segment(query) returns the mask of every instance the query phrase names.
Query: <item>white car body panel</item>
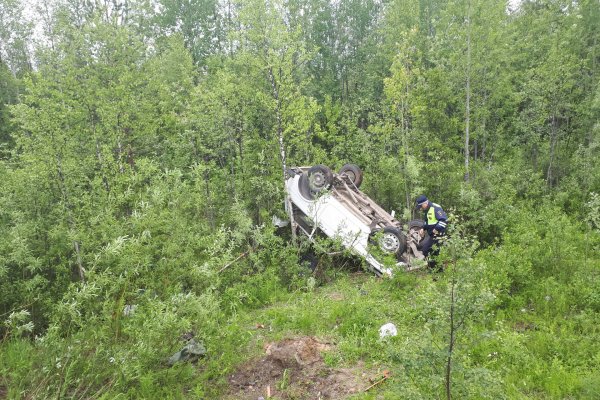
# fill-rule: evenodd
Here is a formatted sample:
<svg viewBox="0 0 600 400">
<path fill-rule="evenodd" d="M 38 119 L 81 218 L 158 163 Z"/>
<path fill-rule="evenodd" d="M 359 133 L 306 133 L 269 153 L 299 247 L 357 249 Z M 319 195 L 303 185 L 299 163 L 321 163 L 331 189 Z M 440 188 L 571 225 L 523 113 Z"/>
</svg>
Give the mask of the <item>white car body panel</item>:
<svg viewBox="0 0 600 400">
<path fill-rule="evenodd" d="M 372 228 L 330 192 L 326 192 L 313 200 L 307 198 L 299 191 L 301 174 L 297 174 L 286 180 L 287 191 L 293 204 L 314 222 L 317 227 L 331 238 L 340 240 L 343 246 L 365 259 L 378 275 L 391 275 L 392 271 L 384 266 L 369 253 L 368 248 L 369 237 Z M 404 262 L 400 262 L 396 265 L 405 266 Z"/>
</svg>

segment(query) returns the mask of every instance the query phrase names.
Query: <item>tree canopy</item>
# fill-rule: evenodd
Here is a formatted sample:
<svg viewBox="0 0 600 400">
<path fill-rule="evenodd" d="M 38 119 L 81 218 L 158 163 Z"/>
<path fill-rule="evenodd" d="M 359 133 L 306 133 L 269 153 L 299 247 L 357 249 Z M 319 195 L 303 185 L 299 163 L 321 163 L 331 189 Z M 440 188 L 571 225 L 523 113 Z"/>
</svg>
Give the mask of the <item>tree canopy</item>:
<svg viewBox="0 0 600 400">
<path fill-rule="evenodd" d="M 55 0 L 38 4 L 30 14 L 19 0 L 0 0 L 0 349 L 0 397 L 65 398 L 228 398 L 227 374 L 253 353 L 240 351 L 260 340 L 245 328 L 255 317 L 279 322 L 271 338 L 303 333 L 334 337 L 341 347 L 329 360 L 332 366 L 346 366 L 361 359 L 370 366 L 385 365 L 395 371 L 395 380 L 358 398 L 454 398 L 595 398 L 599 397 L 600 229 L 600 2 L 596 0 L 523 0 L 517 3 L 497 0 L 201 0 Z M 441 203 L 451 216 L 452 237 L 441 253 L 449 270 L 432 281 L 429 274 L 401 274 L 377 286 L 369 280 L 364 285 L 382 298 L 327 306 L 328 286 L 352 291 L 345 260 L 320 252 L 324 272 L 310 273 L 301 267 L 305 242 L 292 240 L 269 224 L 273 215 L 286 216 L 284 178 L 287 167 L 323 164 L 336 168 L 355 162 L 365 173 L 364 192 L 405 221 L 418 218 L 412 204 L 419 193 Z M 163 361 L 179 347 L 184 331 L 203 338 L 209 355 L 203 366 L 177 365 L 178 378 Z M 384 347 L 367 332 L 386 317 L 402 321 L 404 338 Z M 281 398 L 296 398 L 281 385 Z M 286 319 L 272 306 L 296 315 Z M 322 318 L 310 310 L 311 297 Z"/>
</svg>

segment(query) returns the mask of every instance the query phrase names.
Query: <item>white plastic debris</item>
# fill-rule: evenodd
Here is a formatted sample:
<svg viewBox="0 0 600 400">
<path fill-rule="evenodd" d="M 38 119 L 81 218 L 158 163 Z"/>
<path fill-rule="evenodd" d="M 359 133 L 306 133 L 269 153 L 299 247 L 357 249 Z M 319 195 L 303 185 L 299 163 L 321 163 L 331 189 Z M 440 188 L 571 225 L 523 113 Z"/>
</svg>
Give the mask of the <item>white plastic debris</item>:
<svg viewBox="0 0 600 400">
<path fill-rule="evenodd" d="M 397 336 L 397 330 L 396 326 L 392 323 L 387 323 L 382 326 L 381 327 L 379 331 L 380 335 L 380 338 L 384 338 L 390 336 Z"/>
<path fill-rule="evenodd" d="M 284 220 L 275 215 L 273 215 L 272 218 L 272 222 L 273 226 L 280 228 L 285 227 L 290 224 L 288 220 Z"/>
<path fill-rule="evenodd" d="M 127 304 L 124 306 L 123 315 L 126 316 L 130 316 L 134 314 L 137 307 L 138 306 L 134 304 L 134 305 Z"/>
</svg>

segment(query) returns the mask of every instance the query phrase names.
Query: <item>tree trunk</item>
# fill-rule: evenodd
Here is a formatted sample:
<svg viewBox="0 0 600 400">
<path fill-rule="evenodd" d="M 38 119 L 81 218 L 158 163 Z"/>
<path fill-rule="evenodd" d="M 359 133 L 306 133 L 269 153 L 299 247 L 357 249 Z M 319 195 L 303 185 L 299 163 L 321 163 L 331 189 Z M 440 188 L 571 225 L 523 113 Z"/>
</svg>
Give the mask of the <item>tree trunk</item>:
<svg viewBox="0 0 600 400">
<path fill-rule="evenodd" d="M 402 107 L 401 119 L 402 133 L 403 146 L 404 150 L 404 167 L 405 177 L 404 181 L 406 201 L 406 206 L 409 210 L 411 209 L 410 198 L 410 190 L 407 177 L 410 176 L 407 174 L 408 166 L 409 149 L 408 144 L 408 123 L 406 120 L 406 111 L 408 107 L 403 99 L 401 107 Z M 406 89 L 406 94 L 408 99 L 409 86 L 407 82 Z"/>
<path fill-rule="evenodd" d="M 469 172 L 469 154 L 470 126 L 470 101 L 471 93 L 470 84 L 471 62 L 471 26 L 470 21 L 471 5 L 469 0 L 467 6 L 467 43 L 466 88 L 466 105 L 465 128 L 465 146 L 464 150 L 465 156 L 465 177 L 464 175 L 465 182 L 468 182 L 470 177 Z"/>
<path fill-rule="evenodd" d="M 110 191 L 110 186 L 105 172 L 106 170 L 104 165 L 101 151 L 101 147 L 99 139 L 97 135 L 97 128 L 96 130 L 98 116 L 95 109 L 93 109 L 88 106 L 88 110 L 90 114 L 90 118 L 91 122 L 93 135 L 95 143 L 96 157 L 98 161 L 98 166 L 101 172 L 103 185 L 107 193 L 111 192 Z"/>
<path fill-rule="evenodd" d="M 277 130 L 280 154 L 282 165 L 282 172 L 283 184 L 285 195 L 285 207 L 287 210 L 292 233 L 292 242 L 296 244 L 296 238 L 297 224 L 294 218 L 292 204 L 286 184 L 287 171 L 286 160 L 285 144 L 284 142 L 281 109 L 281 99 L 280 101 L 278 86 L 273 73 L 272 66 L 268 68 L 269 78 L 273 92 L 273 96 L 276 101 L 276 108 Z"/>
<path fill-rule="evenodd" d="M 122 144 L 120 138 L 119 138 L 117 142 L 117 146 L 118 154 L 117 156 L 119 168 L 119 171 L 122 175 L 124 172 L 124 166 L 122 161 L 123 155 L 123 149 Z"/>
<path fill-rule="evenodd" d="M 557 123 L 556 112 L 552 116 L 552 122 L 550 142 L 549 157 L 549 162 L 547 171 L 547 175 L 546 179 L 547 185 L 552 186 L 553 173 L 552 172 L 555 154 L 555 150 L 557 139 Z"/>
<path fill-rule="evenodd" d="M 56 165 L 59 183 L 63 199 L 64 205 L 66 210 L 68 223 L 71 233 L 76 233 L 76 226 L 75 221 L 73 217 L 72 208 L 70 202 L 70 197 L 67 189 L 63 171 L 62 168 L 62 160 L 60 154 L 56 154 Z M 83 268 L 80 248 L 80 244 L 77 240 L 73 240 L 73 244 L 76 255 L 78 274 L 82 282 L 86 281 L 85 280 L 85 269 Z"/>
<path fill-rule="evenodd" d="M 83 266 L 82 261 L 81 255 L 80 246 L 79 242 L 75 240 L 73 243 L 76 252 L 76 256 L 78 269 L 78 273 L 81 281 L 85 283 L 85 270 Z"/>
</svg>

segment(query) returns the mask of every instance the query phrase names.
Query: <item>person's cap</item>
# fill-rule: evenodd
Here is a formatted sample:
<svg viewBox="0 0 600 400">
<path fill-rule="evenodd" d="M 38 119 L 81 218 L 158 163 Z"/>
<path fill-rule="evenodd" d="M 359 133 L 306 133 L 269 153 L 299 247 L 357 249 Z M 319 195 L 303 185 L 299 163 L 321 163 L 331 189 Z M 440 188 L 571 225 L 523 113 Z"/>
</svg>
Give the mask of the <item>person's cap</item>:
<svg viewBox="0 0 600 400">
<path fill-rule="evenodd" d="M 416 201 L 415 208 L 420 208 L 422 204 L 426 203 L 428 200 L 426 196 L 425 195 L 421 195 L 417 197 Z"/>
</svg>

